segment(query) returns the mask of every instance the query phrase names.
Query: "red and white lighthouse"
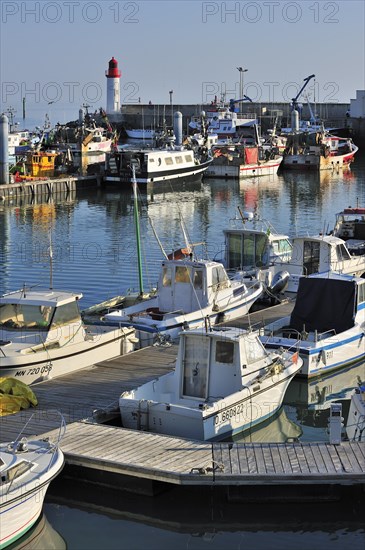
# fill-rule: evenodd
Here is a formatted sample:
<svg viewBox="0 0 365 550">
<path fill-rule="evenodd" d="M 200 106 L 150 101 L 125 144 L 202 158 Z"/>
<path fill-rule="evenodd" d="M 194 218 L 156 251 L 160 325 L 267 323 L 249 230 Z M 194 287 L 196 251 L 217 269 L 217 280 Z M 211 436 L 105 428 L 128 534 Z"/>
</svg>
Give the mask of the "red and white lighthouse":
<svg viewBox="0 0 365 550">
<path fill-rule="evenodd" d="M 118 62 L 113 56 L 109 63 L 109 67 L 105 74 L 107 78 L 107 101 L 106 110 L 107 114 L 119 113 L 120 109 L 120 82 L 121 72 L 118 68 Z"/>
</svg>

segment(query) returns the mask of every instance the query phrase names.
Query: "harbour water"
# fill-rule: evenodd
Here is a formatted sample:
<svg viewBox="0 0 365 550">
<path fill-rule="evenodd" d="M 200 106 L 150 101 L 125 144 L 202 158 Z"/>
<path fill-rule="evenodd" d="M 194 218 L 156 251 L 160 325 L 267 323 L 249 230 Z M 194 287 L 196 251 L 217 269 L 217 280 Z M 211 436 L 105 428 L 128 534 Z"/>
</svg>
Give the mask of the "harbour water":
<svg viewBox="0 0 365 550">
<path fill-rule="evenodd" d="M 253 507 L 249 504 L 216 502 L 217 496 L 200 508 L 191 507 L 189 493 L 184 498 L 172 491 L 153 500 L 123 494 L 115 499 L 103 488 L 97 489 L 100 499 L 95 503 L 75 487 L 64 494 L 50 492 L 45 505 L 45 514 L 51 526 L 61 535 L 53 547 L 80 550 L 103 549 L 170 549 L 271 548 L 340 548 L 365 549 L 363 518 L 356 508 L 356 502 L 309 505 L 304 504 L 274 506 L 266 505 Z M 31 285 L 50 286 L 50 246 L 52 250 L 53 288 L 81 291 L 84 295 L 82 308 L 139 287 L 131 186 L 124 189 L 90 190 L 51 199 L 37 198 L 31 203 L 0 203 L 0 294 Z M 238 214 L 237 206 L 256 213 L 270 221 L 276 230 L 289 235 L 327 232 L 334 226 L 335 214 L 347 206 L 365 205 L 365 157 L 361 148 L 350 170 L 317 174 L 289 172 L 274 176 L 238 181 L 208 179 L 196 184 L 168 183 L 140 190 L 144 291 L 155 286 L 162 254 L 154 234 L 154 230 L 166 251 L 170 252 L 185 244 L 181 224 L 182 219 L 191 243 L 205 243 L 196 248 L 197 254 L 215 258 L 222 257 L 223 231 Z M 346 420 L 351 391 L 365 376 L 365 365 L 358 366 L 309 382 L 293 380 L 285 397 L 285 406 L 275 420 L 248 436 L 250 441 L 285 442 L 288 438 L 306 441 L 328 441 L 327 423 L 330 402 L 341 402 Z M 32 543 L 24 541 L 22 548 L 33 548 Z M 53 548 L 49 542 L 36 548 Z"/>
</svg>

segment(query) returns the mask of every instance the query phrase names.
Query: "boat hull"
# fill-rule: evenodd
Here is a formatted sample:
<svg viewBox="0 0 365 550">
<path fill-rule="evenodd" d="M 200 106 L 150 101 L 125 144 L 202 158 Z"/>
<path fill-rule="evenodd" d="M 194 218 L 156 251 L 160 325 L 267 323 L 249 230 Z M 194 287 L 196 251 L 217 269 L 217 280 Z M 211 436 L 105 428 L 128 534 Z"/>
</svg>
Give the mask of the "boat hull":
<svg viewBox="0 0 365 550">
<path fill-rule="evenodd" d="M 237 295 L 236 299 L 232 299 L 226 308 L 222 308 L 218 311 L 213 311 L 211 307 L 189 313 L 177 315 L 170 314 L 163 319 L 159 321 L 150 316 L 142 315 L 134 318 L 129 315 L 125 317 L 117 317 L 112 321 L 122 327 L 133 327 L 136 329 L 138 338 L 142 347 L 153 344 L 157 337 L 167 338 L 176 341 L 181 331 L 186 330 L 200 329 L 210 325 L 212 326 L 218 323 L 230 321 L 237 319 L 247 314 L 253 304 L 262 295 L 262 286 L 258 285 L 243 301 L 241 296 Z M 155 298 L 154 302 L 158 303 Z"/>
<path fill-rule="evenodd" d="M 318 376 L 321 374 L 352 365 L 365 360 L 364 333 L 360 329 L 355 327 L 339 335 L 335 335 L 331 337 L 321 340 L 316 343 L 303 340 L 299 342 L 290 338 L 271 336 L 261 336 L 260 339 L 267 349 L 277 349 L 282 348 L 290 350 L 296 348 L 304 364 L 297 375 L 310 378 Z"/>
<path fill-rule="evenodd" d="M 326 157 L 314 155 L 284 155 L 282 167 L 286 169 L 301 170 L 332 170 L 348 166 L 354 159 L 354 152 L 346 155 L 339 155 Z"/>
<path fill-rule="evenodd" d="M 206 175 L 211 177 L 238 178 L 242 178 L 260 176 L 273 175 L 277 174 L 282 159 L 280 158 L 271 162 L 259 164 L 246 165 L 242 164 L 242 165 L 217 164 L 213 163 L 208 169 Z"/>
<path fill-rule="evenodd" d="M 168 170 L 149 172 L 141 172 L 136 174 L 136 182 L 139 184 L 145 184 L 181 179 L 187 180 L 200 178 L 207 169 L 211 163 L 211 160 L 198 164 L 193 164 L 190 166 Z M 117 176 L 110 175 L 106 175 L 104 179 L 106 183 L 131 183 L 131 173 L 129 169 L 127 170 L 121 170 Z"/>
<path fill-rule="evenodd" d="M 347 436 L 350 441 L 365 441 L 365 385 L 357 390 L 355 392 L 352 396 L 350 406 L 347 423 L 346 430 Z"/>
<path fill-rule="evenodd" d="M 177 405 L 173 403 L 174 395 L 163 394 L 163 402 L 156 401 L 152 392 L 148 399 L 141 400 L 125 398 L 122 394 L 119 403 L 123 427 L 138 430 L 144 430 L 157 433 L 207 441 L 217 441 L 251 429 L 273 416 L 280 409 L 286 390 L 298 367 L 294 365 L 281 374 L 273 375 L 261 385 L 253 386 L 249 389 L 245 387 L 240 391 L 214 403 L 208 403 L 199 408 L 197 404 L 191 404 L 190 399 L 185 406 L 182 398 Z"/>
<path fill-rule="evenodd" d="M 30 479 L 26 476 L 22 482 L 20 478 L 11 488 L 8 483 L 0 490 L 0 549 L 6 548 L 22 537 L 27 532 L 31 529 L 41 515 L 44 499 L 49 485 L 54 478 L 59 474 L 63 467 L 64 463 L 64 457 L 62 452 L 58 449 L 42 455 L 45 451 L 40 449 L 28 457 L 26 452 L 24 458 L 36 462 L 36 467 L 31 470 L 35 473 L 30 475 Z M 48 461 L 45 465 L 42 462 Z M 42 443 L 38 446 L 42 447 Z"/>
<path fill-rule="evenodd" d="M 31 355 L 17 351 L 13 351 L 5 345 L 2 349 L 4 354 L 1 358 L 0 371 L 0 376 L 16 378 L 29 385 L 34 384 L 64 375 L 112 358 L 133 351 L 134 343 L 129 338 L 135 335 L 133 330 L 128 331 L 117 328 L 103 332 L 104 328 L 98 333 L 97 327 L 94 333 L 94 337 L 72 345 L 38 352 Z"/>
</svg>

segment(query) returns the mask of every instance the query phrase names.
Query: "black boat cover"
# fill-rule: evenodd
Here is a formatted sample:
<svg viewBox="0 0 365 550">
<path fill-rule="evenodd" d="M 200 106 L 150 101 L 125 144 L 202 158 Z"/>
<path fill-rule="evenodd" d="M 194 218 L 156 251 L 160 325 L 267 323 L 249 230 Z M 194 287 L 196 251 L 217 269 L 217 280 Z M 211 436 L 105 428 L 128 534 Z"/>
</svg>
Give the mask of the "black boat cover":
<svg viewBox="0 0 365 550">
<path fill-rule="evenodd" d="M 304 330 L 308 332 L 316 330 L 319 332 L 334 330 L 339 333 L 351 328 L 354 324 L 356 289 L 356 285 L 354 281 L 348 280 L 302 277 L 300 277 L 296 301 L 294 308 L 291 315 L 290 326 L 300 332 Z"/>
</svg>

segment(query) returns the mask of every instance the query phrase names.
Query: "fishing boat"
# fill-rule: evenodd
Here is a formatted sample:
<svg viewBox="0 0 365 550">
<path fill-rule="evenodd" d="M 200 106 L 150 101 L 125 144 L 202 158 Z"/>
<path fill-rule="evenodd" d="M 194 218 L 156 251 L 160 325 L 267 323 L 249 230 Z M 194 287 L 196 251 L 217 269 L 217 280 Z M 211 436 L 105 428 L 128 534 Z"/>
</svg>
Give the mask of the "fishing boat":
<svg viewBox="0 0 365 550">
<path fill-rule="evenodd" d="M 106 155 L 104 182 L 109 183 L 130 183 L 132 175 L 131 166 L 135 166 L 135 176 L 138 184 L 146 184 L 181 179 L 188 181 L 200 179 L 211 163 L 212 157 L 209 148 L 205 145 L 186 143 L 176 144 L 175 134 L 168 129 L 165 133 L 161 133 L 152 147 L 130 148 L 114 151 Z"/>
<path fill-rule="evenodd" d="M 247 130 L 250 132 L 254 125 L 258 123 L 257 116 L 253 113 L 243 113 L 239 114 L 235 112 L 234 104 L 246 99 L 231 101 L 229 105 L 222 102 L 214 102 L 207 110 L 202 112 L 199 116 L 192 116 L 189 123 L 189 129 L 194 133 L 204 131 L 204 125 L 208 131 L 217 134 L 219 138 L 230 137 L 241 135 L 248 135 Z"/>
<path fill-rule="evenodd" d="M 5 294 L 0 297 L 0 376 L 16 378 L 29 385 L 60 376 L 111 358 L 133 351 L 136 340 L 133 328 L 108 327 L 100 324 L 85 324 L 82 319 L 78 304 L 83 294 L 52 290 L 29 289 L 25 287 L 18 291 Z"/>
<path fill-rule="evenodd" d="M 155 130 L 151 129 L 144 129 L 139 128 L 129 129 L 125 128 L 125 131 L 128 137 L 132 139 L 144 139 L 142 140 L 150 139 L 154 139 L 156 133 Z"/>
<path fill-rule="evenodd" d="M 332 135 L 324 131 L 310 131 L 308 132 L 296 132 L 287 135 L 287 145 L 283 155 L 282 168 L 287 169 L 324 170 L 330 170 L 342 168 L 349 165 L 353 161 L 358 148 L 350 138 L 343 138 Z"/>
<path fill-rule="evenodd" d="M 157 337 L 166 337 L 171 340 L 176 340 L 181 330 L 198 328 L 236 319 L 248 313 L 251 307 L 263 292 L 262 284 L 258 281 L 253 281 L 240 277 L 230 279 L 225 269 L 221 263 L 209 260 L 193 259 L 191 254 L 181 259 L 167 259 L 162 262 L 156 295 L 150 299 L 138 303 L 132 306 L 106 314 L 103 319 L 107 324 L 111 323 L 124 327 L 135 327 L 140 342 L 153 343 Z"/>
<path fill-rule="evenodd" d="M 207 168 L 206 176 L 230 178 L 239 178 L 259 176 L 272 175 L 277 173 L 283 158 L 279 153 L 278 148 L 264 149 L 263 147 L 255 145 L 236 144 L 235 146 L 229 145 L 223 146 L 217 145 L 213 147 L 213 163 Z"/>
<path fill-rule="evenodd" d="M 331 232 L 331 234 L 344 240 L 347 248 L 352 256 L 361 256 L 365 257 L 365 208 L 358 207 L 351 207 L 351 206 L 336 214 L 336 220 L 334 228 Z"/>
<path fill-rule="evenodd" d="M 283 290 L 285 283 L 285 292 L 292 295 L 297 292 L 300 278 L 316 273 L 337 272 L 361 278 L 365 273 L 365 239 L 350 239 L 346 241 L 335 234 L 338 233 L 345 237 L 345 231 L 340 232 L 338 221 L 335 231 L 328 235 L 322 234 L 315 235 L 297 236 L 291 239 L 287 236 L 276 232 L 269 222 L 250 212 L 243 212 L 239 209 L 240 217 L 233 220 L 234 226 L 224 230 L 225 242 L 224 264 L 229 271 L 235 270 L 242 271 L 247 275 L 255 276 L 260 279 L 271 294 Z M 356 237 L 360 236 L 364 226 L 358 219 Z M 352 230 L 348 227 L 346 237 L 354 234 Z"/>
<path fill-rule="evenodd" d="M 350 441 L 365 441 L 365 385 L 361 385 L 357 388 L 356 388 L 351 397 L 350 407 L 346 427 L 346 432 L 347 436 Z"/>
<path fill-rule="evenodd" d="M 181 333 L 175 370 L 133 390 L 125 392 L 120 396 L 119 404 L 123 426 L 131 429 L 148 431 L 180 437 L 209 441 L 220 440 L 252 428 L 274 415 L 279 410 L 289 383 L 301 367 L 302 361 L 297 354 L 284 351 L 267 352 L 261 343 L 256 332 L 241 331 L 235 328 L 218 328 L 206 331 L 196 330 Z"/>
<path fill-rule="evenodd" d="M 365 279 L 332 272 L 311 275 L 307 277 L 301 277 L 294 307 L 291 316 L 287 316 L 264 326 L 263 333 L 261 339 L 264 345 L 271 349 L 297 349 L 303 360 L 303 365 L 299 374 L 309 378 L 365 360 L 364 332 L 365 328 Z"/>
<path fill-rule="evenodd" d="M 13 544 L 31 529 L 41 515 L 43 503 L 49 484 L 62 470 L 64 463 L 64 456 L 59 446 L 65 427 L 64 422 L 57 441 L 53 443 L 48 439 L 28 439 L 19 435 L 15 442 L 0 444 L 0 548 L 4 549 Z"/>
</svg>

